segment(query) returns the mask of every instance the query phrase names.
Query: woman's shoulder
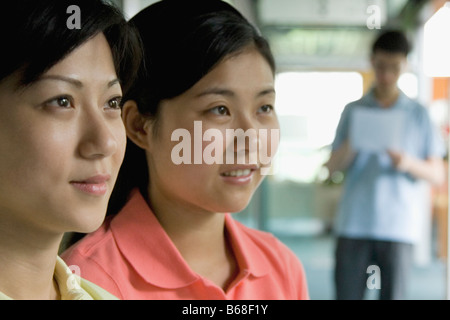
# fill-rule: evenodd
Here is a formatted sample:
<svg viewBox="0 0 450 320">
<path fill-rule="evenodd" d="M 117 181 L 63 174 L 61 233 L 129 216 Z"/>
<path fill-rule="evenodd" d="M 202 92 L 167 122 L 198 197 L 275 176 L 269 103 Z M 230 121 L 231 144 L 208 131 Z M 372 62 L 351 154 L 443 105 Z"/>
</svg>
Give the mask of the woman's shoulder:
<svg viewBox="0 0 450 320">
<path fill-rule="evenodd" d="M 255 270 L 257 274 L 269 274 L 271 279 L 284 288 L 285 292 L 290 293 L 288 296 L 294 299 L 309 299 L 306 275 L 302 262 L 299 258 L 289 247 L 270 232 L 259 230 L 246 226 L 240 222 L 234 221 L 235 237 L 234 241 L 238 241 L 240 246 L 243 251 L 239 254 L 244 254 L 251 270 Z"/>
<path fill-rule="evenodd" d="M 81 288 L 89 294 L 93 299 L 94 300 L 119 300 L 119 298 L 118 298 L 104 289 L 93 283 L 85 279 L 81 278 L 81 282 L 80 284 Z"/>
<path fill-rule="evenodd" d="M 103 250 L 107 245 L 107 243 L 113 241 L 110 226 L 111 219 L 107 218 L 101 226 L 95 231 L 86 235 L 71 245 L 65 250 L 61 253 L 61 257 L 65 260 L 72 256 L 76 253 L 81 255 L 88 256 L 99 249 Z"/>
<path fill-rule="evenodd" d="M 82 277 L 80 268 L 75 265 L 70 265 L 64 261 L 61 257 L 57 257 L 55 269 L 54 277 L 58 284 L 61 297 L 62 300 L 117 300 L 118 298 L 106 290 L 90 281 L 89 281 Z"/>
<path fill-rule="evenodd" d="M 253 246 L 256 246 L 257 250 L 267 258 L 271 261 L 276 261 L 278 262 L 283 261 L 283 263 L 289 262 L 290 263 L 301 267 L 301 262 L 293 251 L 284 243 L 272 233 L 267 231 L 260 230 L 247 226 L 240 222 L 234 220 L 234 224 L 241 234 L 240 239 L 245 242 L 249 243 Z"/>
</svg>

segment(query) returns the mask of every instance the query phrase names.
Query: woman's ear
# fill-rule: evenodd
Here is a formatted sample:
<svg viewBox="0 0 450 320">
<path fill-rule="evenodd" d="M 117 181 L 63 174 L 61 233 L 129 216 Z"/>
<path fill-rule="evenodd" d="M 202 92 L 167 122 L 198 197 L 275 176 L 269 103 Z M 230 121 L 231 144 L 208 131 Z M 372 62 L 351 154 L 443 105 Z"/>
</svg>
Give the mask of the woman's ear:
<svg viewBox="0 0 450 320">
<path fill-rule="evenodd" d="M 140 113 L 136 102 L 132 100 L 127 100 L 122 108 L 122 117 L 126 130 L 128 138 L 141 148 L 145 150 L 149 150 L 150 146 L 151 125 L 149 126 L 150 119 L 147 118 Z"/>
</svg>

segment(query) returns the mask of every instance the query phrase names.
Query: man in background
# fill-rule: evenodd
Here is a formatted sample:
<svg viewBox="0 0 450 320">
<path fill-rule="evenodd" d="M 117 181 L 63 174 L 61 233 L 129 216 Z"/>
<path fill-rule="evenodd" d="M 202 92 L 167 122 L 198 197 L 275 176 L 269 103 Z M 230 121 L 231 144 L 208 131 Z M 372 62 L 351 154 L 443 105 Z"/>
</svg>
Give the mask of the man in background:
<svg viewBox="0 0 450 320">
<path fill-rule="evenodd" d="M 345 171 L 345 183 L 342 198 L 337 212 L 335 230 L 337 236 L 335 277 L 336 299 L 363 299 L 369 274 L 367 272 L 369 266 L 374 265 L 378 267 L 381 276 L 380 299 L 405 299 L 409 272 L 413 264 L 413 245 L 418 240 L 417 221 L 420 216 L 419 210 L 427 196 L 423 190 L 423 181 L 435 184 L 443 183 L 445 176 L 443 162 L 445 147 L 426 110 L 423 106 L 407 97 L 397 86 L 397 81 L 406 67 L 410 46 L 406 37 L 402 32 L 389 31 L 380 35 L 373 44 L 371 55 L 371 62 L 375 75 L 374 84 L 370 91 L 359 100 L 348 104 L 343 111 L 332 146 L 332 152 L 329 160 L 325 165 L 331 174 L 336 171 Z M 404 120 L 400 131 L 398 147 L 375 151 L 362 148 L 354 148 L 351 134 L 352 121 L 356 121 L 355 114 L 359 110 L 368 110 L 377 112 L 385 116 L 391 111 L 401 114 Z"/>
</svg>

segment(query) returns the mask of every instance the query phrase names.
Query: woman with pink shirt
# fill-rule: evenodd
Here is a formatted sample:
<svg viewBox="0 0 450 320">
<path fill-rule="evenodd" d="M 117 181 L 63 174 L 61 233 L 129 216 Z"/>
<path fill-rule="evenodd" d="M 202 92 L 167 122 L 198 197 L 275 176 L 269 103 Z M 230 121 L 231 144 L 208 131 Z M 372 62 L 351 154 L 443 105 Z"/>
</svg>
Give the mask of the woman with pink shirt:
<svg viewBox="0 0 450 320">
<path fill-rule="evenodd" d="M 123 101 L 123 119 L 127 130 L 128 142 L 125 158 L 110 204 L 110 215 L 100 229 L 86 236 L 62 254 L 67 263 L 79 266 L 83 277 L 94 281 L 121 299 L 309 299 L 303 266 L 293 252 L 271 234 L 249 228 L 235 221 L 230 213 L 244 210 L 266 173 L 277 144 L 279 126 L 274 107 L 275 96 L 274 85 L 275 64 L 268 43 L 242 15 L 227 3 L 217 0 L 183 1 L 165 0 L 147 7 L 129 21 L 139 30 L 144 45 L 145 57 L 137 80 Z"/>
</svg>

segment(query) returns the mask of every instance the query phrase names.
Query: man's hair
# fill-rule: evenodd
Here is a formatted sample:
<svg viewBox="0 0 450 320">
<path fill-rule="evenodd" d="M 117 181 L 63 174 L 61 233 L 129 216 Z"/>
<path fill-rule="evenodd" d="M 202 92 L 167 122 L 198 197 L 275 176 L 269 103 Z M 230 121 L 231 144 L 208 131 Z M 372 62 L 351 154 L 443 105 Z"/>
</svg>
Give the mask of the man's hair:
<svg viewBox="0 0 450 320">
<path fill-rule="evenodd" d="M 410 53 L 411 48 L 410 44 L 406 36 L 403 32 L 396 30 L 390 30 L 382 33 L 376 40 L 373 44 L 372 49 L 372 54 L 375 54 L 378 50 L 387 52 L 392 53 L 401 53 L 406 56 Z"/>
</svg>

